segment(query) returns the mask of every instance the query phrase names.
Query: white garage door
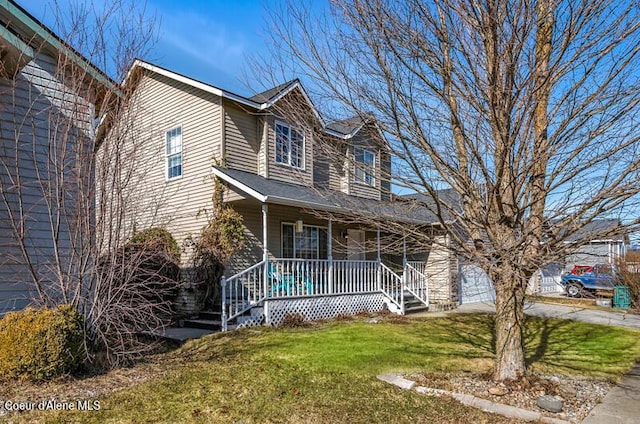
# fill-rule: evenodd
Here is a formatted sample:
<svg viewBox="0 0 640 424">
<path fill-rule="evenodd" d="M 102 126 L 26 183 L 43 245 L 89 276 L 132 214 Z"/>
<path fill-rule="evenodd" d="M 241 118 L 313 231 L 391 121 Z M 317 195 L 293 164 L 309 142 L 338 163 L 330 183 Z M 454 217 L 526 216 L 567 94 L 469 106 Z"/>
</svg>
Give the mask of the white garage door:
<svg viewBox="0 0 640 424">
<path fill-rule="evenodd" d="M 486 273 L 479 267 L 471 264 L 461 265 L 459 274 L 460 278 L 460 300 L 461 304 L 480 302 L 495 302 L 495 291 L 492 282 Z"/>
</svg>

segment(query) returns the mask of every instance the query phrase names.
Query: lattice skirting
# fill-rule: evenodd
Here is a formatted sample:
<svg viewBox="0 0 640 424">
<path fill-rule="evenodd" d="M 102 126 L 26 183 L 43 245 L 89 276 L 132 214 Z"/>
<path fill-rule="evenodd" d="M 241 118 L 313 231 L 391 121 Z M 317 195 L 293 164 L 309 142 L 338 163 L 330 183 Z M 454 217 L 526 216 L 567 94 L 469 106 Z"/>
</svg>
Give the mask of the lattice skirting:
<svg viewBox="0 0 640 424">
<path fill-rule="evenodd" d="M 268 317 L 267 323 L 276 326 L 280 324 L 287 314 L 300 314 L 307 320 L 313 320 L 330 319 L 342 314 L 346 315 L 350 315 L 363 312 L 376 312 L 381 311 L 386 308 L 387 299 L 382 293 L 369 293 L 371 294 L 349 295 L 273 300 L 267 302 Z"/>
</svg>

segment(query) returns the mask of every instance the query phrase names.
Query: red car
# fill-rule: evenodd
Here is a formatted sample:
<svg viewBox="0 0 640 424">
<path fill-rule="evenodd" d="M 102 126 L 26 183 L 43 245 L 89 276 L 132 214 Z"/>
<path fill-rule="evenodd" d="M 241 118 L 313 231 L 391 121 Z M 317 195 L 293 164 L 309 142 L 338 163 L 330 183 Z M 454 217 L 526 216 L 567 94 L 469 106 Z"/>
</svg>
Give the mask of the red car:
<svg viewBox="0 0 640 424">
<path fill-rule="evenodd" d="M 585 273 L 589 272 L 593 272 L 594 268 L 594 266 L 582 265 L 574 265 L 574 267 L 570 272 L 570 274 L 575 275 L 582 275 Z"/>
</svg>

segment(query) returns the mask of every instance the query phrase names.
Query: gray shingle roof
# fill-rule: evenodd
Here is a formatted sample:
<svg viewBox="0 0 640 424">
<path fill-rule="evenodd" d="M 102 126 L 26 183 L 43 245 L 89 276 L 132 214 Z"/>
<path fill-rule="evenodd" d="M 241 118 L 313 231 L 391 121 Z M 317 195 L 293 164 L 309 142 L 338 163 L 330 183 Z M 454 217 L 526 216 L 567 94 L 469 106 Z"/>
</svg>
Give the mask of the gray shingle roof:
<svg viewBox="0 0 640 424">
<path fill-rule="evenodd" d="M 293 80 L 289 81 L 274 87 L 250 97 L 250 100 L 261 103 L 267 102 L 280 94 L 284 92 L 288 89 L 295 84 L 300 82 L 297 78 Z"/>
<path fill-rule="evenodd" d="M 581 227 L 579 230 L 567 237 L 567 241 L 572 242 L 586 239 L 599 240 L 610 240 L 614 241 L 625 242 L 627 238 L 627 231 L 621 227 L 620 221 L 617 219 L 599 219 L 590 222 Z"/>
<path fill-rule="evenodd" d="M 434 224 L 438 222 L 435 216 L 425 208 L 405 202 L 396 202 L 382 201 L 352 196 L 333 190 L 327 190 L 268 179 L 255 174 L 237 170 L 214 167 L 216 173 L 231 185 L 243 192 L 242 186 L 250 188 L 265 198 L 265 203 L 270 203 L 296 206 L 314 210 L 380 219 L 392 219 L 398 222 L 407 222 L 419 224 Z"/>
<path fill-rule="evenodd" d="M 325 127 L 328 129 L 345 135 L 353 133 L 355 131 L 360 129 L 364 123 L 364 121 L 361 117 L 357 115 L 346 119 L 335 121 L 330 123 Z"/>
</svg>

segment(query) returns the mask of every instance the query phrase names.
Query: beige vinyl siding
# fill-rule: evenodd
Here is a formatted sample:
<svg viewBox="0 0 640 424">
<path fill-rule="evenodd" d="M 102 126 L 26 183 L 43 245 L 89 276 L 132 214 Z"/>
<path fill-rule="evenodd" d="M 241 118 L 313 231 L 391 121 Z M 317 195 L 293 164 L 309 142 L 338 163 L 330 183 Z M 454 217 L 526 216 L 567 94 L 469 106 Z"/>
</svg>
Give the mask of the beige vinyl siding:
<svg viewBox="0 0 640 424">
<path fill-rule="evenodd" d="M 332 143 L 326 146 L 322 146 L 318 143 L 314 143 L 314 183 L 321 187 L 343 192 L 347 193 L 347 184 L 345 169 L 345 161 L 347 157 L 348 143 L 344 140 L 325 135 L 325 143 Z"/>
<path fill-rule="evenodd" d="M 451 282 L 457 280 L 453 278 L 453 268 L 454 254 L 446 247 L 450 241 L 447 235 L 435 236 L 426 263 L 425 272 L 429 282 L 430 300 L 435 303 L 443 303 L 451 301 L 453 297 Z"/>
<path fill-rule="evenodd" d="M 260 143 L 260 146 L 258 154 L 258 175 L 268 178 L 268 134 L 269 134 L 268 127 L 268 119 L 263 116 L 259 117 L 257 122 L 258 128 L 258 139 Z"/>
<path fill-rule="evenodd" d="M 38 280 L 46 285 L 63 278 L 63 271 L 71 261 L 69 224 L 75 210 L 78 188 L 71 172 L 78 171 L 76 160 L 78 139 L 69 135 L 75 133 L 80 137 L 91 137 L 91 121 L 94 106 L 62 83 L 56 59 L 44 54 L 36 54 L 35 58 L 29 62 L 18 72 L 13 80 L 0 79 L 0 191 L 0 315 L 8 311 L 21 309 L 37 296 L 32 276 L 28 268 L 26 259 L 20 250 L 15 228 L 22 233 L 26 252 Z M 54 151 L 58 158 L 62 151 L 66 152 L 64 169 L 50 160 Z M 64 189 L 56 190 L 61 172 L 65 177 Z M 64 207 L 57 209 L 60 192 L 64 198 Z M 52 220 L 60 222 L 57 227 L 51 225 Z M 54 247 L 59 255 L 56 260 Z"/>
<path fill-rule="evenodd" d="M 231 102 L 224 101 L 225 123 L 225 151 L 226 165 L 231 169 L 235 169 L 254 173 L 258 173 L 258 166 L 260 146 L 260 141 L 258 137 L 258 125 L 257 118 L 253 115 L 244 110 L 240 109 Z"/>
<path fill-rule="evenodd" d="M 143 76 L 139 82 L 131 109 L 136 112 L 129 122 L 134 126 L 131 144 L 138 144 L 134 155 L 136 184 L 132 184 L 131 202 L 127 204 L 130 223 L 140 230 L 153 226 L 162 226 L 168 229 L 181 246 L 188 235 L 197 235 L 206 223 L 207 211 L 211 212 L 213 189 L 211 170 L 214 158 L 220 160 L 222 129 L 222 116 L 221 99 L 217 96 L 157 74 L 150 72 Z M 182 176 L 168 181 L 166 171 L 165 133 L 178 126 L 182 127 Z M 183 254 L 183 263 L 188 259 Z"/>
<path fill-rule="evenodd" d="M 242 251 L 233 257 L 230 265 L 225 274 L 229 276 L 241 271 L 261 261 L 263 256 L 263 234 L 261 205 L 257 202 L 248 200 L 229 203 L 235 210 L 243 216 L 243 221 L 246 228 L 245 233 L 245 245 Z M 312 225 L 327 228 L 328 222 L 303 212 L 300 208 L 269 204 L 267 215 L 267 242 L 270 259 L 282 258 L 282 223 L 292 223 L 301 218 L 305 225 Z M 348 227 L 338 223 L 333 223 L 332 228 L 333 260 L 346 259 L 347 247 L 347 239 L 343 237 Z M 367 248 L 366 259 L 375 260 L 377 256 L 376 245 L 376 232 L 366 232 L 366 242 Z"/>
<path fill-rule="evenodd" d="M 361 131 L 352 139 L 349 151 L 350 164 L 349 181 L 349 194 L 361 197 L 376 199 L 380 199 L 381 177 L 380 167 L 381 161 L 380 151 L 374 140 L 366 136 L 367 131 Z M 355 174 L 356 165 L 355 161 L 354 150 L 357 146 L 375 153 L 375 160 L 374 185 L 372 186 L 356 181 Z"/>
</svg>

